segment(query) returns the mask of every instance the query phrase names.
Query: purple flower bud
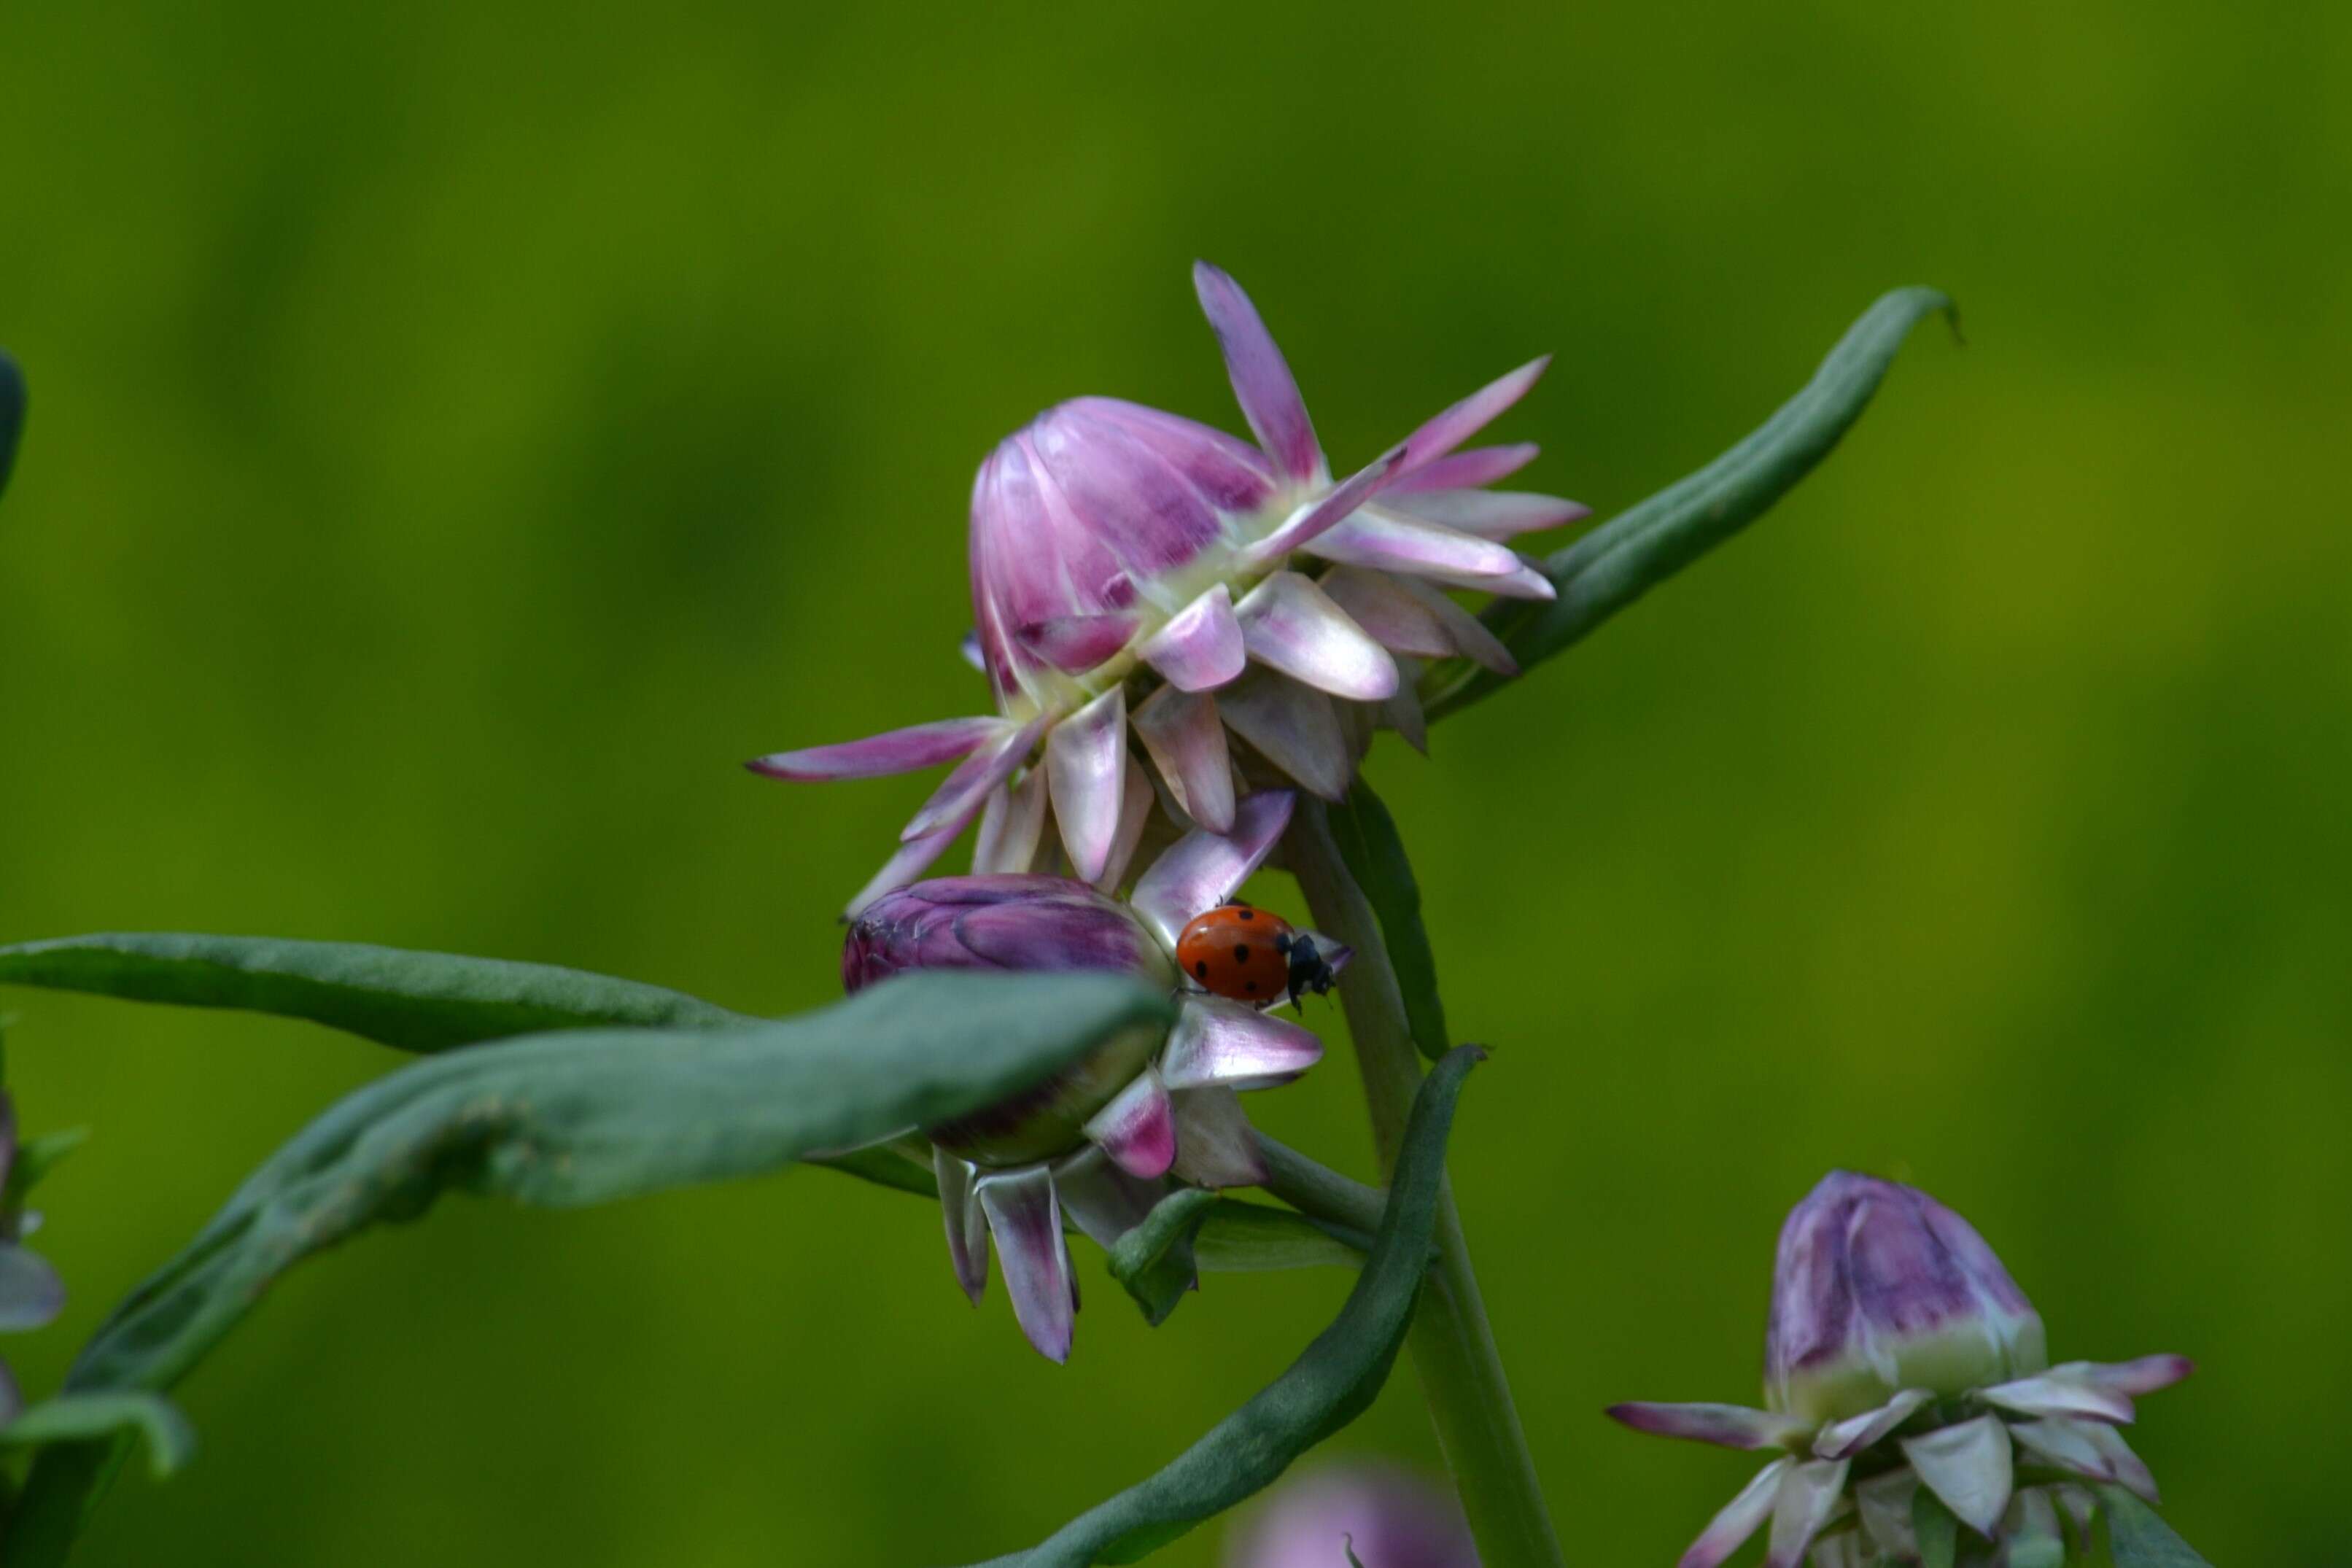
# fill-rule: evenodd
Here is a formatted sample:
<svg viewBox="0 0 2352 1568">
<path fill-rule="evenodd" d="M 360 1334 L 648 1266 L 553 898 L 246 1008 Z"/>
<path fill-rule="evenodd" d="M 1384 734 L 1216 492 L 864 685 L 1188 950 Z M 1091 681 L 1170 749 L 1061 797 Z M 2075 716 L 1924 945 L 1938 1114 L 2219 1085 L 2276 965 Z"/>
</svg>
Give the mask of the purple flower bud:
<svg viewBox="0 0 2352 1568">
<path fill-rule="evenodd" d="M 1906 1388 L 1950 1395 L 2042 1372 L 2048 1364 L 2042 1321 L 1991 1249 L 1966 1221 L 1926 1194 L 1894 1182 L 1833 1171 L 1790 1214 L 1780 1237 L 1765 1358 L 1766 1397 L 1770 1409 L 1811 1421 L 1828 1420 L 1874 1409 Z"/>
<path fill-rule="evenodd" d="M 1345 1568 L 1349 1553 L 1366 1568 L 1477 1568 L 1479 1558 L 1459 1509 L 1443 1490 L 1410 1472 L 1389 1466 L 1360 1466 L 1329 1468 L 1280 1487 L 1249 1525 L 1235 1533 L 1226 1554 L 1227 1568 Z"/>
</svg>

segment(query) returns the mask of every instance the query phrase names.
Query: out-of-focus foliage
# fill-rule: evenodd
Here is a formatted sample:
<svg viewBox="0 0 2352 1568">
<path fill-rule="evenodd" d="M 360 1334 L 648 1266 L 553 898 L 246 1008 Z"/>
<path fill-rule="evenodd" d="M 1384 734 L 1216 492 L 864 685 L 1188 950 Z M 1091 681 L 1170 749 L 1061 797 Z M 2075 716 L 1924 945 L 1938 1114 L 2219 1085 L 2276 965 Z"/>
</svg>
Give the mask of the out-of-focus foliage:
<svg viewBox="0 0 2352 1568">
<path fill-rule="evenodd" d="M 1454 1139 L 1454 1183 L 1538 1460 L 1593 1561 L 1664 1560 L 1745 1471 L 1739 1456 L 1661 1455 L 1596 1415 L 1618 1397 L 1724 1397 L 1755 1373 L 1774 1227 L 1832 1164 L 1911 1177 L 1970 1215 L 2042 1310 L 2061 1357 L 2178 1347 L 2205 1368 L 2135 1430 L 2180 1532 L 2218 1563 L 2324 1561 L 2341 1531 L 2324 1449 L 2352 1385 L 2352 1268 L 2328 1246 L 2352 1200 L 2340 1109 L 2352 1095 L 2352 633 L 2336 452 L 2352 413 L 2352 145 L 2342 8 L 1700 6 L 818 12 L 742 4 L 187 8 L 142 1 L 2 14 L 0 330 L 38 399 L 0 520 L 0 941 L 108 929 L 272 931 L 577 964 L 773 1014 L 835 995 L 838 909 L 929 786 L 922 779 L 792 791 L 741 773 L 746 755 L 972 710 L 961 524 L 973 464 L 1003 432 L 1059 396 L 1112 392 L 1238 426 L 1184 268 L 1212 256 L 1265 308 L 1342 467 L 1535 351 L 1560 362 L 1496 436 L 1547 443 L 1526 482 L 1619 510 L 1752 429 L 1883 288 L 1932 281 L 1961 300 L 1969 346 L 1922 329 L 1846 443 L 1766 521 L 1507 692 L 1437 727 L 1427 763 L 1383 742 L 1370 770 L 1411 850 L 1454 1037 L 1495 1047 Z M 1152 1470 L 1275 1375 L 1336 1311 L 1349 1271 L 1217 1277 L 1153 1331 L 1082 1247 L 1089 1324 L 1076 1364 L 1055 1372 L 953 1289 L 933 1211 L 906 1196 L 812 1173 L 563 1215 L 458 1204 L 292 1275 L 176 1395 L 206 1442 L 168 1486 L 128 1472 L 88 1538 L 89 1563 L 439 1562 L 950 1563 L 1028 1539 Z M 42 1189 L 68 1313 L 8 1350 L 28 1388 L 55 1387 L 73 1343 L 322 1105 L 401 1058 L 305 1026 L 12 992 L 11 1081 L 28 1117 L 104 1134 Z M 1351 1070 L 1338 1040 L 1326 1068 L 1252 1108 L 1281 1138 L 1368 1173 Z M 1339 1442 L 1435 1464 L 1419 1398 L 1403 1380 Z M 1159 1560 L 1212 1562 L 1208 1531 Z"/>
</svg>

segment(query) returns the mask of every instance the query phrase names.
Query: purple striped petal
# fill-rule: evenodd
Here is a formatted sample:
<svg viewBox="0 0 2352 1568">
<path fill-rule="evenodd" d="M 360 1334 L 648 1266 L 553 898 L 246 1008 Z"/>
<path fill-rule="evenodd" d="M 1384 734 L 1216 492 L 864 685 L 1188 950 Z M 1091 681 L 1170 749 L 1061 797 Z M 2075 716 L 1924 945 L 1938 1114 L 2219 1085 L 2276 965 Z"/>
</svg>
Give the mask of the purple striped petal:
<svg viewBox="0 0 2352 1568">
<path fill-rule="evenodd" d="M 1803 1423 L 1765 1411 L 1726 1404 L 1631 1402 L 1609 1406 L 1603 1414 L 1638 1431 L 1667 1437 L 1703 1442 L 1742 1450 L 1761 1450 L 1783 1447 L 1801 1437 L 1806 1430 Z"/>
<path fill-rule="evenodd" d="M 2063 1416 L 2115 1423 L 2129 1423 L 2136 1417 L 2132 1398 L 2116 1390 L 2098 1387 L 2052 1373 L 1978 1389 L 1978 1397 L 2001 1408 L 2032 1416 Z"/>
<path fill-rule="evenodd" d="M 982 801 L 972 801 L 968 816 L 952 820 L 932 834 L 901 843 L 887 861 L 846 904 L 844 918 L 854 919 L 877 900 L 918 879 L 943 853 L 981 809 Z"/>
<path fill-rule="evenodd" d="M 1024 724 L 1004 724 L 997 738 L 970 755 L 951 772 L 901 833 L 902 841 L 908 842 L 932 835 L 950 822 L 965 825 L 982 809 L 989 794 L 1017 770 L 1033 751 L 1048 721 L 1042 715 Z"/>
<path fill-rule="evenodd" d="M 1293 1080 L 1321 1058 L 1322 1044 L 1312 1032 L 1294 1023 L 1271 1016 L 1244 1004 L 1207 994 L 1187 994 L 1181 1002 L 1179 1017 L 1163 1054 L 1159 1076 L 1170 1089 L 1188 1089 L 1221 1084 L 1241 1091 L 1268 1088 Z"/>
<path fill-rule="evenodd" d="M 1257 564 L 1275 561 L 1307 544 L 1347 520 L 1382 489 L 1402 461 L 1402 448 L 1392 449 L 1313 502 L 1303 506 L 1272 532 L 1244 552 L 1241 558 L 1244 564 Z"/>
<path fill-rule="evenodd" d="M 1220 1085 L 1188 1090 L 1173 1096 L 1177 1127 L 1177 1155 L 1172 1168 L 1176 1175 L 1195 1185 L 1213 1189 L 1259 1184 L 1266 1179 L 1267 1172 L 1254 1132 L 1234 1090 Z"/>
<path fill-rule="evenodd" d="M 1390 487 L 1392 491 L 1403 493 L 1457 489 L 1475 489 L 1494 483 L 1525 468 L 1540 454 L 1538 444 L 1528 442 L 1466 449 L 1433 460 L 1399 478 Z"/>
<path fill-rule="evenodd" d="M 1120 399 L 1088 395 L 1072 400 L 1064 406 L 1121 428 L 1189 481 L 1213 508 L 1238 517 L 1261 510 L 1276 489 L 1274 469 L 1265 456 L 1255 447 L 1220 430 L 1172 414 Z"/>
<path fill-rule="evenodd" d="M 1268 577 L 1249 592 L 1234 608 L 1248 653 L 1260 662 L 1321 690 L 1355 700 L 1378 701 L 1393 694 L 1398 687 L 1397 670 L 1387 652 L 1306 576 L 1286 571 Z"/>
<path fill-rule="evenodd" d="M 1830 1520 L 1841 1499 L 1849 1466 L 1846 1462 L 1816 1459 L 1798 1464 L 1782 1477 L 1776 1498 L 1764 1568 L 1797 1568 L 1818 1531 Z"/>
<path fill-rule="evenodd" d="M 1137 709 L 1131 723 L 1181 809 L 1204 827 L 1218 833 L 1229 831 L 1234 825 L 1234 795 L 1229 753 L 1215 701 L 1210 695 L 1161 688 Z"/>
<path fill-rule="evenodd" d="M 1407 471 L 1417 469 L 1453 450 L 1511 406 L 1540 378 L 1551 360 L 1547 354 L 1507 374 L 1442 412 L 1415 431 L 1405 442 Z"/>
<path fill-rule="evenodd" d="M 1235 618 L 1229 588 L 1221 582 L 1194 599 L 1142 645 L 1139 651 L 1142 659 L 1181 691 L 1202 691 L 1223 687 L 1243 673 L 1246 656 L 1242 630 Z"/>
<path fill-rule="evenodd" d="M 1211 500 L 1131 429 L 1066 402 L 1039 416 L 1029 428 L 1034 452 L 1090 541 L 1105 548 L 1130 578 L 1149 580 L 1189 563 L 1223 533 Z M 1104 602 L 1074 605 L 1079 613 L 1123 607 L 1133 584 L 1107 584 Z M 1048 544 L 1046 537 L 1033 532 L 1028 548 L 1035 552 Z M 1046 619 L 1046 616 L 1015 616 L 1016 621 Z"/>
<path fill-rule="evenodd" d="M 744 765 L 766 776 L 795 782 L 816 782 L 881 776 L 911 771 L 968 757 L 988 742 L 1018 728 L 1007 719 L 971 717 L 929 722 L 850 742 L 770 754 L 753 760 Z"/>
<path fill-rule="evenodd" d="M 1034 865 L 1042 838 L 1047 801 L 1045 770 L 1032 766 L 1018 782 L 993 791 L 983 811 L 976 839 L 972 868 L 975 874 L 1028 873 Z"/>
<path fill-rule="evenodd" d="M 1307 546 L 1308 552 L 1341 563 L 1425 574 L 1441 571 L 1458 578 L 1483 580 L 1507 576 L 1524 568 L 1519 556 L 1505 545 L 1379 507 L 1360 511 L 1328 531 Z"/>
<path fill-rule="evenodd" d="M 2068 1363 L 2051 1368 L 2047 1375 L 2091 1384 L 2134 1397 L 2158 1391 L 2182 1381 L 2195 1371 L 2194 1362 L 2179 1354 L 2156 1354 L 2120 1363 Z"/>
<path fill-rule="evenodd" d="M 1677 1568 L 1717 1568 L 1739 1550 L 1773 1510 L 1782 1477 L 1794 1467 L 1794 1459 L 1784 1458 L 1772 1461 L 1757 1473 L 1717 1515 L 1678 1562 Z"/>
<path fill-rule="evenodd" d="M 1120 651 L 1137 629 L 1137 617 L 1131 615 L 1108 614 L 1105 615 L 1060 616 L 1026 625 L 1015 629 L 1015 641 L 1043 663 L 1066 673 L 1078 674 L 1090 670 Z"/>
<path fill-rule="evenodd" d="M 1155 796 L 1142 766 L 1130 756 L 1126 761 L 1125 784 L 1118 828 L 1104 872 L 1095 884 L 1100 891 L 1110 892 L 1124 879 L 1141 839 Z"/>
<path fill-rule="evenodd" d="M 1206 261 L 1195 261 L 1193 276 L 1199 301 L 1219 342 L 1236 398 L 1254 434 L 1287 477 L 1311 480 L 1322 472 L 1322 457 L 1305 405 L 1291 372 L 1249 298 L 1230 276 Z"/>
<path fill-rule="evenodd" d="M 1194 830 L 1164 851 L 1135 885 L 1129 901 L 1131 910 L 1171 953 L 1180 932 L 1192 919 L 1223 902 L 1257 869 L 1288 825 L 1296 797 L 1288 791 L 1264 791 L 1251 795 L 1239 803 L 1232 833 L 1220 835 L 1202 828 Z"/>
<path fill-rule="evenodd" d="M 1963 1522 L 1981 1535 L 1991 1537 L 2008 1506 L 2013 1483 L 2012 1454 L 2009 1429 L 1998 1416 L 1987 1415 L 1919 1436 L 1902 1439 L 1900 1447 L 1918 1479 Z"/>
<path fill-rule="evenodd" d="M 1268 672 L 1255 670 L 1220 694 L 1218 709 L 1227 726 L 1282 771 L 1313 793 L 1335 803 L 1344 796 L 1353 773 L 1353 760 L 1329 699 L 1324 694 Z"/>
<path fill-rule="evenodd" d="M 1085 1124 L 1084 1132 L 1121 1169 L 1139 1179 L 1152 1179 L 1166 1173 L 1175 1160 L 1178 1132 L 1169 1090 L 1158 1075 L 1148 1068 Z"/>
<path fill-rule="evenodd" d="M 1092 882 L 1102 877 L 1116 839 L 1124 796 L 1126 717 L 1123 687 L 1115 686 L 1056 725 L 1047 736 L 1045 763 L 1054 810 L 1076 879 Z"/>
<path fill-rule="evenodd" d="M 1461 489 L 1388 496 L 1382 505 L 1424 521 L 1452 527 L 1493 541 L 1508 540 L 1521 534 L 1559 526 L 1590 517 L 1591 508 L 1572 500 L 1533 493 Z"/>
<path fill-rule="evenodd" d="M 1817 1456 L 1827 1460 L 1845 1459 L 1877 1443 L 1933 1398 L 1931 1391 L 1911 1388 L 1899 1393 L 1886 1404 L 1874 1410 L 1864 1412 L 1822 1429 L 1815 1436 L 1813 1449 Z"/>
<path fill-rule="evenodd" d="M 989 1264 L 988 1227 L 972 1194 L 976 1170 L 970 1163 L 934 1146 L 934 1164 L 951 1261 L 959 1284 L 971 1300 L 977 1306 L 984 1293 Z"/>
<path fill-rule="evenodd" d="M 1055 1190 L 1064 1213 L 1088 1237 L 1107 1250 L 1148 1216 L 1154 1205 L 1173 1189 L 1167 1179 L 1143 1180 L 1129 1175 L 1118 1168 L 1099 1147 L 1088 1145 L 1054 1165 Z"/>
<path fill-rule="evenodd" d="M 1074 1282 L 1053 1179 L 1045 1166 L 987 1175 L 978 1184 L 978 1196 L 992 1236 L 1017 1322 L 1034 1347 L 1055 1363 L 1066 1363 L 1071 1345 L 1075 1307 Z"/>
</svg>

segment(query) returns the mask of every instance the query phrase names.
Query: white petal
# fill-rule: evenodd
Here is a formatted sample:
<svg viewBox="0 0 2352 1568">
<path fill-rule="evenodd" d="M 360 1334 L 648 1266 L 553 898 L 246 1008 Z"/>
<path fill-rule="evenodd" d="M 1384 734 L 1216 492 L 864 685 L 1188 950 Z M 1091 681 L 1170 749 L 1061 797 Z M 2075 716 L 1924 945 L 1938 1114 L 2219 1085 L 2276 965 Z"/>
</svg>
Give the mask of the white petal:
<svg viewBox="0 0 2352 1568">
<path fill-rule="evenodd" d="M 1074 1281 L 1053 1178 L 1044 1166 L 983 1175 L 978 1185 L 978 1196 L 994 1239 L 1001 1268 L 1018 1323 L 1037 1351 L 1059 1363 L 1068 1360 L 1074 1321 Z"/>
<path fill-rule="evenodd" d="M 1222 687 L 1242 673 L 1246 658 L 1242 631 L 1235 618 L 1229 589 L 1222 583 L 1202 593 L 1142 645 L 1139 651 L 1142 659 L 1181 691 L 1202 691 Z"/>
<path fill-rule="evenodd" d="M 1815 1437 L 1814 1451 L 1821 1458 L 1832 1459 L 1847 1458 L 1881 1440 L 1934 1396 L 1928 1390 L 1914 1389 L 1900 1392 L 1885 1405 L 1824 1427 Z"/>
<path fill-rule="evenodd" d="M 1187 693 L 1170 687 L 1153 693 L 1134 713 L 1131 723 L 1181 809 L 1203 826 L 1223 834 L 1233 826 L 1234 802 L 1231 765 L 1222 721 L 1213 698 L 1205 693 Z"/>
<path fill-rule="evenodd" d="M 988 1228 L 974 1196 L 975 1167 L 961 1159 L 934 1146 L 934 1163 L 951 1260 L 960 1286 L 976 1306 L 984 1293 L 989 1263 Z"/>
<path fill-rule="evenodd" d="M 1285 773 L 1315 794 L 1335 802 L 1343 797 L 1353 774 L 1353 761 L 1328 696 L 1266 671 L 1252 671 L 1220 695 L 1219 709 L 1226 725 Z"/>
<path fill-rule="evenodd" d="M 1220 1083 L 1236 1089 L 1258 1089 L 1293 1080 L 1321 1058 L 1322 1046 L 1317 1036 L 1298 1025 L 1267 1016 L 1245 1004 L 1203 994 L 1188 994 L 1182 999 L 1180 1015 L 1162 1056 L 1160 1075 L 1171 1089 L 1189 1089 Z"/>
<path fill-rule="evenodd" d="M 1978 1397 L 2002 1408 L 2032 1416 L 2065 1416 L 2126 1424 L 2135 1417 L 2133 1400 L 2117 1390 L 2098 1387 L 2053 1372 L 1979 1390 Z"/>
<path fill-rule="evenodd" d="M 1919 1484 L 1916 1475 L 1907 1468 L 1895 1468 L 1858 1483 L 1853 1489 L 1864 1531 L 1881 1553 L 1903 1563 L 1916 1559 L 1918 1548 L 1912 1522 L 1914 1501 Z"/>
<path fill-rule="evenodd" d="M 1289 791 L 1263 791 L 1244 799 L 1236 808 L 1233 832 L 1221 835 L 1198 827 L 1164 851 L 1135 885 L 1129 901 L 1132 909 L 1171 953 L 1182 928 L 1199 915 L 1223 903 L 1257 869 L 1288 825 L 1296 796 Z"/>
<path fill-rule="evenodd" d="M 1384 496 L 1382 507 L 1497 542 L 1589 518 L 1591 509 L 1575 501 L 1540 494 L 1470 489 L 1414 491 Z"/>
<path fill-rule="evenodd" d="M 1155 796 L 1142 765 L 1130 756 L 1126 763 L 1126 783 L 1118 830 L 1105 870 L 1095 885 L 1100 891 L 1112 892 L 1125 878 L 1142 837 Z"/>
<path fill-rule="evenodd" d="M 1679 1561 L 1676 1568 L 1717 1568 L 1743 1545 L 1774 1510 L 1782 1477 L 1793 1468 L 1795 1460 L 1785 1457 L 1764 1466 L 1717 1515 Z"/>
<path fill-rule="evenodd" d="M 1254 1132 L 1234 1090 L 1221 1086 L 1191 1089 L 1173 1096 L 1177 1125 L 1177 1153 L 1173 1169 L 1178 1177 L 1200 1187 L 1219 1188 L 1260 1184 L 1268 1173 Z"/>
<path fill-rule="evenodd" d="M 1127 725 L 1123 687 L 1114 687 L 1055 725 L 1046 737 L 1046 767 L 1055 814 L 1076 879 L 1092 883 L 1103 874 L 1115 842 L 1124 797 Z"/>
<path fill-rule="evenodd" d="M 1963 1522 L 1981 1535 L 1991 1537 L 2008 1506 L 2013 1483 L 2012 1456 L 2009 1430 L 1998 1416 L 1987 1415 L 1919 1436 L 1903 1439 L 1900 1447 L 1921 1480 Z"/>
<path fill-rule="evenodd" d="M 982 819 L 974 849 L 972 868 L 975 874 L 1025 873 L 1032 868 L 1043 833 L 1047 800 L 1045 770 L 1033 766 L 1018 780 L 992 795 Z"/>
<path fill-rule="evenodd" d="M 1318 689 L 1343 698 L 1370 701 L 1383 700 L 1398 689 L 1398 673 L 1390 654 L 1307 577 L 1295 573 L 1276 573 L 1250 591 L 1235 607 L 1248 653 L 1260 662 Z"/>
<path fill-rule="evenodd" d="M 1089 1144 L 1076 1153 L 1054 1164 L 1055 1192 L 1065 1213 L 1088 1237 L 1107 1250 L 1148 1215 L 1155 1203 L 1174 1189 L 1166 1179 L 1146 1181 L 1119 1171 L 1100 1148 Z"/>
<path fill-rule="evenodd" d="M 1821 1528 L 1828 1521 L 1840 1501 L 1848 1468 L 1847 1462 L 1815 1459 L 1798 1464 L 1782 1477 L 1774 1506 L 1772 1526 L 1763 1568 L 1796 1568 Z"/>
</svg>

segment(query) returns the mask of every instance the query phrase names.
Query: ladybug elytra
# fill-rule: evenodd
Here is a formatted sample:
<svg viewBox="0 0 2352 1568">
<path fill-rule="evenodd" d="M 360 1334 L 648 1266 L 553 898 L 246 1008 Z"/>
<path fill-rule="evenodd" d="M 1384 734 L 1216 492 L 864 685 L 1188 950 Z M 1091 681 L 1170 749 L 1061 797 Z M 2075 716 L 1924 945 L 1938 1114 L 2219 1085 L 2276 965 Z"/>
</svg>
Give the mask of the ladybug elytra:
<svg viewBox="0 0 2352 1568">
<path fill-rule="evenodd" d="M 1335 982 L 1334 971 L 1312 938 L 1278 916 L 1245 904 L 1233 903 L 1211 910 L 1189 922 L 1177 939 L 1177 957 L 1185 973 L 1203 988 L 1219 996 L 1262 1005 L 1286 998 L 1296 1004 L 1303 994 L 1328 992 Z"/>
</svg>

